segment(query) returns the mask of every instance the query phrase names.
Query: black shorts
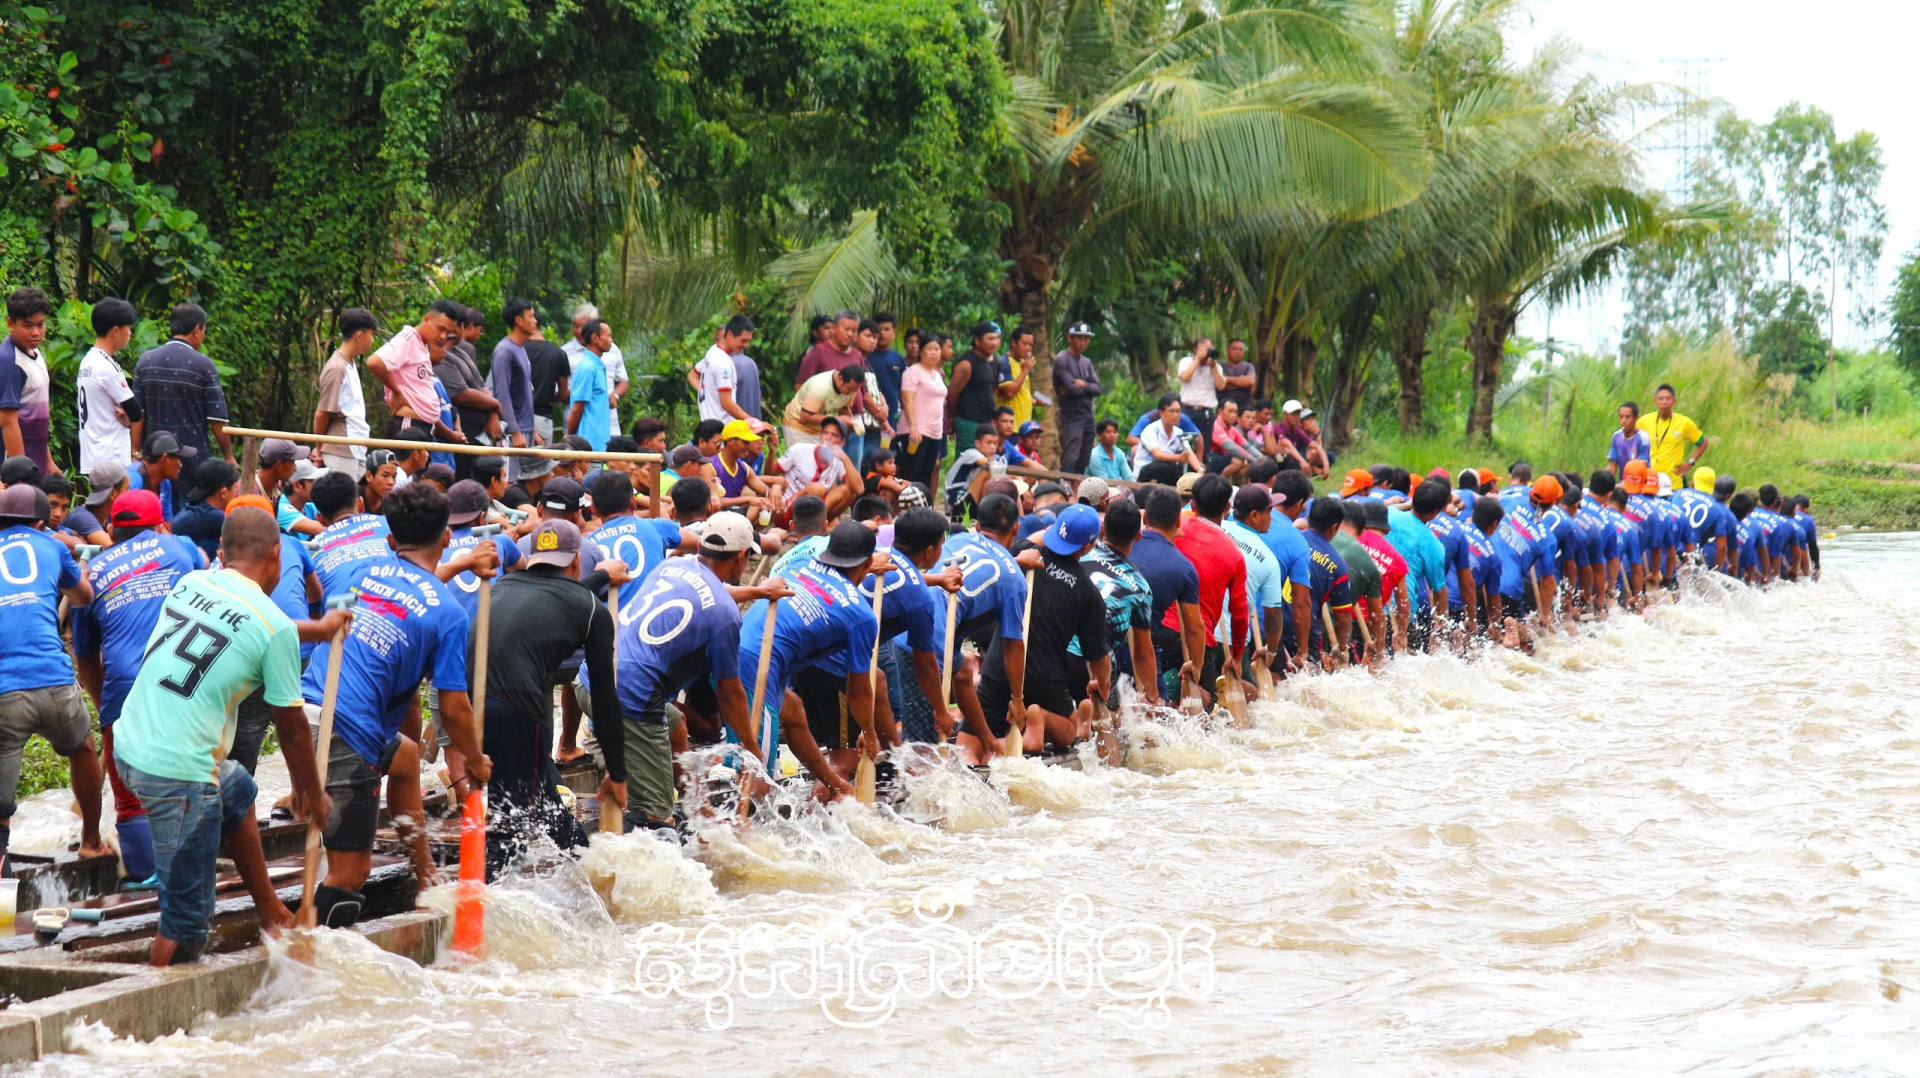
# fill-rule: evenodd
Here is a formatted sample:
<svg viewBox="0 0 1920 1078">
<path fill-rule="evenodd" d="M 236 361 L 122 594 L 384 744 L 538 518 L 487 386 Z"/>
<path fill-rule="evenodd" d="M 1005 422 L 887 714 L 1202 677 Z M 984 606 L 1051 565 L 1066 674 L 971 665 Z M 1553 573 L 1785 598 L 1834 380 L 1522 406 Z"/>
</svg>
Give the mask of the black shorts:
<svg viewBox="0 0 1920 1078">
<path fill-rule="evenodd" d="M 370 765 L 337 733 L 331 742 L 327 772 L 327 792 L 332 799 L 332 812 L 323 831 L 323 845 L 327 850 L 349 853 L 369 852 L 372 848 L 378 823 L 382 780 L 391 768 L 400 743 L 398 734 L 387 742 L 378 761 Z M 319 706 L 306 704 L 313 740 L 318 741 Z"/>
<path fill-rule="evenodd" d="M 808 727 L 819 747 L 825 750 L 856 747 L 860 734 L 859 726 L 848 712 L 845 696 L 846 677 L 826 672 L 817 667 L 810 667 L 795 674 L 791 681 L 791 689 L 799 698 L 806 714 Z"/>
<path fill-rule="evenodd" d="M 978 687 L 978 698 L 990 732 L 996 737 L 1005 737 L 1010 729 L 1007 714 L 1010 703 L 1010 685 L 1004 678 L 982 678 Z M 1023 702 L 1030 705 L 1037 704 L 1050 713 L 1070 716 L 1077 704 L 1067 685 L 1056 679 L 1044 679 L 1037 681 L 1030 678 L 1023 687 Z M 1080 696 L 1084 698 L 1084 675 Z"/>
</svg>

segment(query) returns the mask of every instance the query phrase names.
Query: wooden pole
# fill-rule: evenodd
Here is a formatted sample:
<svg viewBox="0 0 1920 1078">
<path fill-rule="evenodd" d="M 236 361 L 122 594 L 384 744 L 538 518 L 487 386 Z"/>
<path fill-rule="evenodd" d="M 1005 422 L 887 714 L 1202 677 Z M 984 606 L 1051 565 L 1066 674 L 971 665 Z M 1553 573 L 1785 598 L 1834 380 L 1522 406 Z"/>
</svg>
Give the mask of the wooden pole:
<svg viewBox="0 0 1920 1078">
<path fill-rule="evenodd" d="M 431 451 L 478 456 L 508 456 L 541 457 L 560 460 L 617 461 L 657 465 L 664 459 L 657 453 L 619 453 L 554 449 L 535 447 L 486 446 L 435 442 L 427 446 Z M 424 443 L 389 439 L 364 438 L 248 428 L 228 427 L 229 434 L 253 438 L 280 438 L 300 443 L 346 445 L 389 449 L 408 454 L 422 449 Z"/>
<path fill-rule="evenodd" d="M 624 833 L 624 816 L 622 807 L 612 802 L 602 802 L 600 806 L 599 826 L 601 831 L 616 834 Z M 609 585 L 607 602 L 614 629 L 616 641 L 615 670 L 615 683 L 617 688 L 617 637 L 619 629 L 619 585 Z"/>
<path fill-rule="evenodd" d="M 484 893 L 487 820 L 484 791 L 476 783 L 464 802 L 460 850 L 460 864 L 453 947 L 465 953 L 477 954 L 484 943 Z M 491 615 L 490 607 L 491 577 L 481 577 L 475 626 L 474 671 L 476 691 L 472 701 L 472 713 L 476 739 L 483 747 Z M 492 536 L 501 530 L 500 525 L 484 525 L 471 529 L 479 542 L 490 542 Z"/>
<path fill-rule="evenodd" d="M 876 622 L 876 637 L 870 660 L 869 682 L 870 716 L 873 716 L 872 703 L 877 690 L 878 654 L 880 643 L 880 629 L 883 622 L 882 611 L 885 592 L 885 579 L 883 574 L 874 574 L 876 586 L 873 605 L 873 612 Z M 855 797 L 858 802 L 872 804 L 876 794 L 877 772 L 873 758 L 862 744 L 854 780 Z M 874 736 L 876 741 L 874 748 L 877 753 L 877 715 L 871 720 L 876 723 Z"/>
<path fill-rule="evenodd" d="M 319 775 L 319 787 L 323 791 L 327 788 L 332 734 L 344 642 L 348 627 L 343 626 L 332 635 L 324 687 L 318 735 L 314 747 Z M 317 927 L 317 909 L 314 902 L 322 837 L 327 821 L 323 819 L 309 820 L 309 827 L 306 839 L 300 919 L 301 925 L 308 928 Z M 331 597 L 326 603 L 327 609 L 342 609 L 351 606 L 355 597 L 349 594 Z"/>
<path fill-rule="evenodd" d="M 1010 710 L 1007 716 L 1009 731 L 1003 746 L 1003 755 L 1007 757 L 1019 757 L 1023 755 L 1025 715 L 1017 716 Z M 1030 620 L 1035 579 L 1034 570 L 1026 570 L 1026 595 L 1023 613 L 1023 649 L 1028 648 Z M 1027 654 L 1030 660 L 1030 649 Z"/>
</svg>

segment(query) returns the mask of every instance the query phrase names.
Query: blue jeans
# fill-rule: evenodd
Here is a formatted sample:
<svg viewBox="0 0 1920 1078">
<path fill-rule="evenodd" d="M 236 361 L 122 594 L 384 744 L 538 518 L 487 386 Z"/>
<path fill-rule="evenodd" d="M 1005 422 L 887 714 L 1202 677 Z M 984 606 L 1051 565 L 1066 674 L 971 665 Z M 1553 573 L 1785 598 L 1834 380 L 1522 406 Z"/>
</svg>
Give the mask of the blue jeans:
<svg viewBox="0 0 1920 1078">
<path fill-rule="evenodd" d="M 122 760 L 116 761 L 126 785 L 139 797 L 150 822 L 158 876 L 159 934 L 179 944 L 201 943 L 208 937 L 215 900 L 215 866 L 222 835 L 239 826 L 254 826 L 253 809 L 257 788 L 252 777 L 231 758 L 220 763 L 219 784 L 157 777 L 143 772 Z"/>
</svg>

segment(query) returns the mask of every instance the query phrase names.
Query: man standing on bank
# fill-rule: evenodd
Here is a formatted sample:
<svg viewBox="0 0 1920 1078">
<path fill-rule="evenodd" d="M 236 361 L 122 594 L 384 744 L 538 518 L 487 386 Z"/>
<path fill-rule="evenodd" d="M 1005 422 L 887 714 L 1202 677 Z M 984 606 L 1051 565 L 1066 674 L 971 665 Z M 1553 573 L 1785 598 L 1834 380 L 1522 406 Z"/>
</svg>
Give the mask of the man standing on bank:
<svg viewBox="0 0 1920 1078">
<path fill-rule="evenodd" d="M 1076 322 L 1068 329 L 1068 346 L 1053 358 L 1053 385 L 1059 428 L 1061 471 L 1085 474 L 1095 438 L 1094 401 L 1105 392 L 1092 362 L 1084 355 L 1094 333 L 1088 323 Z"/>
</svg>

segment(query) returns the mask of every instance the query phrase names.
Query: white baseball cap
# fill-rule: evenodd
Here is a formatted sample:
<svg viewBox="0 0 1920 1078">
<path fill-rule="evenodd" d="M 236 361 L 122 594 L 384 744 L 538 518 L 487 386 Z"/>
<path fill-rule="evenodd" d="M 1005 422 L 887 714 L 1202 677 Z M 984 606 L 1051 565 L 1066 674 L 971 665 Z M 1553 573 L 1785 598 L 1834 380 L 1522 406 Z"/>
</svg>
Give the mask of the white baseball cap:
<svg viewBox="0 0 1920 1078">
<path fill-rule="evenodd" d="M 1283 404 L 1282 409 L 1283 414 L 1293 414 L 1301 412 L 1305 406 L 1297 399 L 1289 399 Z"/>
</svg>

